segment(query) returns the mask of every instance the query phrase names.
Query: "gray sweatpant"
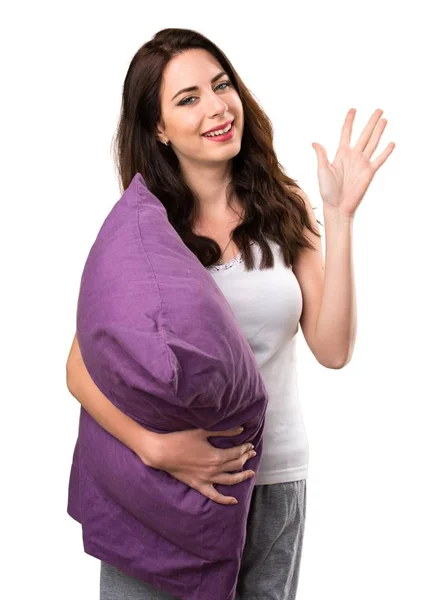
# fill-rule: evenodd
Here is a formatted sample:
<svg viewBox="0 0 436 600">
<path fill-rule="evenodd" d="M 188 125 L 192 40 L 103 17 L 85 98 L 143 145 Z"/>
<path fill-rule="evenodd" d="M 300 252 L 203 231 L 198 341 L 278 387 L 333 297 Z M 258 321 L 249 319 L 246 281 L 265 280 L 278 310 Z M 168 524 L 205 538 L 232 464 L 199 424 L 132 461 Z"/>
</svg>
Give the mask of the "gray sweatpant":
<svg viewBox="0 0 436 600">
<path fill-rule="evenodd" d="M 290 482 L 255 486 L 253 492 L 247 524 L 247 535 L 242 557 L 235 600 L 295 600 L 297 589 L 303 541 L 306 511 L 306 479 Z M 101 560 L 100 585 L 100 600 L 177 600 L 173 596 L 161 591 L 146 583 L 125 574 L 113 566 Z"/>
</svg>

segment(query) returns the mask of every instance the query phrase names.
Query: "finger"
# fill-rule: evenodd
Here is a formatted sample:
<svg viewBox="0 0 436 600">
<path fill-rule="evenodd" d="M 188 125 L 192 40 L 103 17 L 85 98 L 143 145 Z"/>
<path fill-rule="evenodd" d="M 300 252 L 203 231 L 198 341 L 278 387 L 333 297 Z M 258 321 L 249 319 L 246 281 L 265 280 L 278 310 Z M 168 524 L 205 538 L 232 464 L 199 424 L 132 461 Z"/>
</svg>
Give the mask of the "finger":
<svg viewBox="0 0 436 600">
<path fill-rule="evenodd" d="M 248 443 L 230 448 L 222 449 L 217 449 L 217 458 L 214 464 L 221 465 L 225 464 L 230 461 L 241 460 L 241 456 L 242 457 L 254 449 L 254 447 L 251 443 Z M 244 464 L 247 459 L 247 456 L 244 460 Z"/>
<path fill-rule="evenodd" d="M 254 450 L 250 450 L 238 458 L 233 460 L 227 461 L 219 464 L 219 469 L 224 472 L 238 471 L 243 468 L 246 462 L 258 454 Z"/>
<path fill-rule="evenodd" d="M 223 473 L 213 476 L 212 480 L 214 484 L 233 485 L 241 482 L 254 476 L 255 472 L 251 470 L 245 470 L 245 471 L 234 474 L 227 473 Z"/>
<path fill-rule="evenodd" d="M 374 171 L 377 171 L 380 167 L 384 163 L 395 147 L 395 143 L 391 142 L 379 156 L 371 163 L 374 169 Z"/>
<path fill-rule="evenodd" d="M 373 133 L 376 126 L 380 118 L 383 113 L 383 109 L 377 109 L 373 114 L 362 133 L 359 138 L 355 146 L 356 149 L 363 151 L 367 145 L 368 141 Z"/>
<path fill-rule="evenodd" d="M 233 505 L 238 503 L 237 499 L 231 496 L 226 496 L 218 492 L 213 486 L 213 484 L 205 484 L 204 486 L 200 486 L 198 489 L 202 494 L 217 503 L 222 504 L 229 505 Z"/>
<path fill-rule="evenodd" d="M 352 108 L 348 112 L 344 123 L 342 128 L 340 142 L 339 147 L 344 146 L 348 147 L 351 141 L 352 127 L 356 112 L 356 109 Z"/>
<path fill-rule="evenodd" d="M 206 431 L 205 429 L 205 437 L 220 436 L 232 436 L 240 434 L 244 429 L 243 427 L 236 427 L 229 430 L 221 431 Z"/>
<path fill-rule="evenodd" d="M 377 147 L 383 132 L 387 124 L 387 120 L 384 118 L 379 121 L 375 130 L 368 143 L 365 148 L 363 153 L 370 159 Z"/>
</svg>

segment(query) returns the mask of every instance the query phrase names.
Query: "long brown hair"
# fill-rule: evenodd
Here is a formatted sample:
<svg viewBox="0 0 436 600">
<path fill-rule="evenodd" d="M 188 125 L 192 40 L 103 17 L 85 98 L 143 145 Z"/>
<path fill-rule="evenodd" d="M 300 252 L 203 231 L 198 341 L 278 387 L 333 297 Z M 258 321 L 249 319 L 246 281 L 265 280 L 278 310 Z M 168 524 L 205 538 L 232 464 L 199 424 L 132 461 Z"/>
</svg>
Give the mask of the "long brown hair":
<svg viewBox="0 0 436 600">
<path fill-rule="evenodd" d="M 121 112 L 115 136 L 115 159 L 122 190 L 126 190 L 137 171 L 142 175 L 148 188 L 162 203 L 166 209 L 169 221 L 186 245 L 206 267 L 217 263 L 221 255 L 221 248 L 213 238 L 197 235 L 193 231 L 196 214 L 196 205 L 193 193 L 180 174 L 178 159 L 172 149 L 159 142 L 156 136 L 156 125 L 161 120 L 160 93 L 163 71 L 172 57 L 190 49 L 203 48 L 214 56 L 228 75 L 241 100 L 244 114 L 244 127 L 240 151 L 232 160 L 232 184 L 234 192 L 244 209 L 243 221 L 233 230 L 233 239 L 240 250 L 248 271 L 254 269 L 254 259 L 250 243 L 252 239 L 258 243 L 262 251 L 261 268 L 271 268 L 275 261 L 267 240 L 273 240 L 281 246 L 284 263 L 288 266 L 293 264 L 300 250 L 315 247 L 303 234 L 304 225 L 321 238 L 310 222 L 304 200 L 296 190 L 302 190 L 295 180 L 286 175 L 276 156 L 273 144 L 273 128 L 271 122 L 243 82 L 224 53 L 213 42 L 194 30 L 175 28 L 165 28 L 156 33 L 153 38 L 138 49 L 130 63 L 123 86 Z"/>
</svg>

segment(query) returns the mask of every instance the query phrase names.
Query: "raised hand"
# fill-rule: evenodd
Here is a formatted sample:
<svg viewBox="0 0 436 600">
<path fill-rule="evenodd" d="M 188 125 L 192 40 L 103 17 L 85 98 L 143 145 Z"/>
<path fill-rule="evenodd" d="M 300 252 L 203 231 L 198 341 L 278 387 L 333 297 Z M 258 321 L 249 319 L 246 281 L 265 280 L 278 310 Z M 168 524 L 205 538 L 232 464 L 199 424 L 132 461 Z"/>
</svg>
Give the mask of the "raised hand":
<svg viewBox="0 0 436 600">
<path fill-rule="evenodd" d="M 316 151 L 318 162 L 318 176 L 320 192 L 324 205 L 324 210 L 334 210 L 347 217 L 353 217 L 367 190 L 376 172 L 385 162 L 395 147 L 395 142 L 390 142 L 385 149 L 372 163 L 371 158 L 377 147 L 388 120 L 380 118 L 383 113 L 383 109 L 377 109 L 373 114 L 354 147 L 350 147 L 353 123 L 357 109 L 352 108 L 348 112 L 343 126 L 339 145 L 333 163 L 329 163 L 326 150 L 323 146 L 315 142 L 311 145 Z"/>
</svg>

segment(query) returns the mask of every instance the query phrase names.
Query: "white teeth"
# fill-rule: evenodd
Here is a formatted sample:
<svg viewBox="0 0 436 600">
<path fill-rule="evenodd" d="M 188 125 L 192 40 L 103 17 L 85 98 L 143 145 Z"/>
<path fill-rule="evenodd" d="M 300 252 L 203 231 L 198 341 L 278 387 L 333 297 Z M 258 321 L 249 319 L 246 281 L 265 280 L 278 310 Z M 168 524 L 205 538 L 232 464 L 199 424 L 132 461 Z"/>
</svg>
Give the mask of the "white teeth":
<svg viewBox="0 0 436 600">
<path fill-rule="evenodd" d="M 203 135 L 209 137 L 213 136 L 220 135 L 221 135 L 227 132 L 231 129 L 232 125 L 232 123 L 230 123 L 227 127 L 221 130 L 218 130 L 214 132 L 205 134 Z"/>
</svg>

